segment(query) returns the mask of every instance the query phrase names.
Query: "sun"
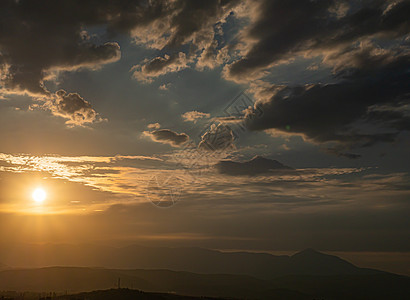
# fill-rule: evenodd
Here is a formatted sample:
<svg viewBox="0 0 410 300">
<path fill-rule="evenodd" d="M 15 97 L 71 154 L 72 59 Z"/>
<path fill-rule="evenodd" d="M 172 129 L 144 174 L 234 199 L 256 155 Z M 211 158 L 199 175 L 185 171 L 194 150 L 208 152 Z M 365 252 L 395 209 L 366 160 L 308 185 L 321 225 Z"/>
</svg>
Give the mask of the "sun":
<svg viewBox="0 0 410 300">
<path fill-rule="evenodd" d="M 47 196 L 46 192 L 41 188 L 38 188 L 34 190 L 32 194 L 32 197 L 35 202 L 39 204 L 43 203 Z"/>
</svg>

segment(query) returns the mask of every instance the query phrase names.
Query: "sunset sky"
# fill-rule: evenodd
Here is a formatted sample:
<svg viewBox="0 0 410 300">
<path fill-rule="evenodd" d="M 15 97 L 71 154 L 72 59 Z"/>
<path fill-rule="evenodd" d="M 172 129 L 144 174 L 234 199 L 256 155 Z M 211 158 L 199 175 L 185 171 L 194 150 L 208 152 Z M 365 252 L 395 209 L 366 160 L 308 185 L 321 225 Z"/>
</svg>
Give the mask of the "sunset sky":
<svg viewBox="0 0 410 300">
<path fill-rule="evenodd" d="M 87 1 L 73 0 L 2 0 L 0 8 L 0 245 L 46 243 L 126 245 L 197 246 L 216 249 L 235 249 L 284 253 L 308 248 L 349 255 L 363 264 L 410 274 L 410 80 L 410 1 L 277 0 L 243 1 L 218 0 L 194 1 L 172 0 Z M 246 162 L 257 156 L 272 159 L 292 168 L 286 171 L 250 172 L 240 163 L 234 165 L 244 171 L 221 171 L 220 161 Z M 34 195 L 37 188 L 46 194 L 45 199 Z"/>
</svg>

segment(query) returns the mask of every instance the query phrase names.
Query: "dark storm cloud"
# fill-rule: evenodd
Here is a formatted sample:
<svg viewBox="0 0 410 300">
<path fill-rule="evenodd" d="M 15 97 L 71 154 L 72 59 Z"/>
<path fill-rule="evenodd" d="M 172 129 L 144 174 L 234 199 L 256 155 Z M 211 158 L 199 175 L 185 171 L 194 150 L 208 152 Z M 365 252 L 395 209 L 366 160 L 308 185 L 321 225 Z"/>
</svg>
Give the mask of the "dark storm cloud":
<svg viewBox="0 0 410 300">
<path fill-rule="evenodd" d="M 153 141 L 169 144 L 173 146 L 179 146 L 187 142 L 189 138 L 189 136 L 188 135 L 184 133 L 180 133 L 180 134 L 168 129 L 160 129 L 151 132 L 145 131 L 144 133 L 145 135 L 150 137 Z"/>
<path fill-rule="evenodd" d="M 375 122 L 387 124 L 391 127 L 399 131 L 404 130 L 410 131 L 410 104 L 403 102 L 401 106 L 400 103 L 396 106 L 374 107 L 370 109 L 367 115 L 367 120 L 370 122 Z"/>
<path fill-rule="evenodd" d="M 259 14 L 247 33 L 247 37 L 256 40 L 242 58 L 225 68 L 227 78 L 238 81 L 261 77 L 268 68 L 301 55 L 310 56 L 322 55 L 322 63 L 332 68 L 335 84 L 313 84 L 302 86 L 283 86 L 262 84 L 255 88 L 259 108 L 264 112 L 262 118 L 253 118 L 253 113 L 249 111 L 247 123 L 252 130 L 274 129 L 284 134 L 299 134 L 312 141 L 319 143 L 336 142 L 336 146 L 327 148 L 327 152 L 353 159 L 361 156 L 344 150 L 357 146 L 370 146 L 377 142 L 393 142 L 400 132 L 409 128 L 409 89 L 408 81 L 410 66 L 410 51 L 406 37 L 410 30 L 410 22 L 408 18 L 410 7 L 410 1 L 386 2 L 382 1 L 285 1 L 263 1 L 259 10 Z"/>
<path fill-rule="evenodd" d="M 92 43 L 84 30 L 88 26 L 95 26 L 108 24 L 109 27 L 123 30 L 127 29 L 120 21 L 122 11 L 126 8 L 125 1 L 119 1 L 115 4 L 111 1 L 53 1 L 49 0 L 35 1 L 21 1 L 7 0 L 0 3 L 0 60 L 3 69 L 1 86 L 8 92 L 27 92 L 31 94 L 47 94 L 47 90 L 44 86 L 44 79 L 48 76 L 48 72 L 55 70 L 73 70 L 83 67 L 94 68 L 101 64 L 117 60 L 120 56 L 119 44 L 112 42 L 108 42 L 96 45 Z M 130 5 L 130 14 L 138 15 L 136 9 L 132 9 L 131 1 L 127 1 Z M 138 7 L 138 2 L 134 0 L 134 6 Z M 141 14 L 142 7 L 138 8 Z"/>
<path fill-rule="evenodd" d="M 242 81 L 261 76 L 260 72 L 271 66 L 291 59 L 296 55 L 316 55 L 325 54 L 329 51 L 341 51 L 344 47 L 364 39 L 373 38 L 393 39 L 408 34 L 410 27 L 410 22 L 408 17 L 410 13 L 410 1 L 398 1 L 394 2 L 386 1 L 327 1 L 293 0 L 289 1 L 267 0 L 261 2 L 255 17 L 256 20 L 244 34 L 245 39 L 257 41 L 250 44 L 243 57 L 226 67 L 225 74 L 228 79 Z"/>
<path fill-rule="evenodd" d="M 176 72 L 188 67 L 188 63 L 197 63 L 198 70 L 205 67 L 212 68 L 218 64 L 221 64 L 227 56 L 227 53 L 218 48 L 219 44 L 215 37 L 217 29 L 217 25 L 222 23 L 225 19 L 241 2 L 237 0 L 201 0 L 193 1 L 181 0 L 179 1 L 170 1 L 166 16 L 153 23 L 149 29 L 144 29 L 134 32 L 137 42 L 156 49 L 161 50 L 168 54 L 163 57 L 157 57 L 134 66 L 134 77 L 143 82 L 151 82 L 153 78 L 171 72 Z M 189 49 L 183 49 L 185 45 L 189 45 Z M 185 52 L 177 52 L 182 50 Z"/>
<path fill-rule="evenodd" d="M 309 139 L 319 143 L 328 142 L 338 142 L 340 150 L 344 147 L 348 148 L 355 146 L 369 146 L 377 142 L 393 142 L 401 130 L 407 129 L 409 118 L 403 108 L 409 104 L 410 87 L 408 83 L 410 64 L 410 54 L 406 51 L 395 54 L 391 52 L 387 59 L 379 58 L 385 54 L 371 54 L 364 51 L 359 51 L 354 55 L 349 55 L 352 61 L 361 66 L 359 67 L 345 68 L 336 75 L 343 80 L 333 84 L 317 84 L 302 86 L 274 86 L 262 89 L 271 93 L 271 99 L 260 102 L 257 106 L 265 113 L 259 118 L 252 118 L 253 112 L 249 112 L 247 123 L 250 129 L 255 130 L 273 129 L 292 134 L 301 134 Z M 395 107 L 402 107 L 402 109 L 391 111 Z"/>
<path fill-rule="evenodd" d="M 87 32 L 88 28 L 96 28 L 109 37 L 124 33 L 136 38 L 136 42 L 148 46 L 159 43 L 161 48 L 174 49 L 188 43 L 195 49 L 200 50 L 214 41 L 214 25 L 240 1 L 202 0 L 193 1 L 181 0 L 176 1 L 166 0 L 126 0 L 112 1 L 108 0 L 94 1 L 66 0 L 57 1 L 49 0 L 32 1 L 28 0 L 5 0 L 0 2 L 0 73 L 1 85 L 6 92 L 37 94 L 48 94 L 43 81 L 48 78 L 51 70 L 73 70 L 83 67 L 94 68 L 106 63 L 118 60 L 120 56 L 120 49 L 118 43 L 110 42 L 94 43 Z M 169 54 L 171 58 L 175 56 L 175 51 L 171 50 Z M 162 68 L 167 67 L 162 63 Z"/>
<path fill-rule="evenodd" d="M 89 26 L 106 26 L 108 33 L 129 33 L 136 28 L 146 26 L 158 19 L 170 16 L 176 17 L 172 23 L 177 30 L 170 41 L 173 45 L 197 29 L 198 26 L 186 29 L 192 23 L 182 24 L 181 16 L 175 15 L 176 11 L 182 9 L 182 14 L 190 14 L 190 9 L 198 9 L 199 4 L 192 4 L 188 1 L 148 1 L 144 0 L 124 1 L 73 1 L 65 0 L 56 2 L 51 0 L 33 1 L 21 1 L 8 0 L 0 2 L 0 56 L 2 85 L 7 91 L 24 92 L 35 94 L 47 94 L 43 81 L 50 69 L 71 70 L 82 67 L 88 67 L 93 68 L 101 64 L 117 60 L 121 57 L 118 43 L 109 42 L 98 45 L 92 43 L 85 31 Z M 191 20 L 195 19 L 197 24 L 201 24 L 201 17 L 191 15 Z M 205 7 L 212 8 L 211 4 Z M 204 7 L 204 1 L 200 1 Z"/>
<path fill-rule="evenodd" d="M 196 1 L 175 1 L 175 10 L 179 12 L 172 18 L 170 23 L 173 33 L 167 43 L 167 47 L 174 47 L 179 46 L 194 38 L 196 44 L 203 42 L 208 43 L 213 40 L 213 30 L 212 26 L 227 12 L 241 2 L 237 0 L 198 0 Z"/>
</svg>

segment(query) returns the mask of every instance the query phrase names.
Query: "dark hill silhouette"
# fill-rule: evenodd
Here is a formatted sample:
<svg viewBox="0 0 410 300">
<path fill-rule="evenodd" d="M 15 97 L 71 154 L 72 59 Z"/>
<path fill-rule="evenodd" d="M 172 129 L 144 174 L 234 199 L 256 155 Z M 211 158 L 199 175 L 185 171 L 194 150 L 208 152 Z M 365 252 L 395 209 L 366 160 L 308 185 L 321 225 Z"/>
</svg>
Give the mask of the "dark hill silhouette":
<svg viewBox="0 0 410 300">
<path fill-rule="evenodd" d="M 307 249 L 297 253 L 290 257 L 290 267 L 294 274 L 307 275 L 329 275 L 352 274 L 364 274 L 379 273 L 375 270 L 365 269 L 360 269 L 348 262 L 336 256 L 321 253 L 313 249 Z"/>
<path fill-rule="evenodd" d="M 276 160 L 268 159 L 260 156 L 256 156 L 248 161 L 243 162 L 239 162 L 230 160 L 223 160 L 218 162 L 215 166 L 218 171 L 223 174 L 231 175 L 235 176 L 244 175 L 254 175 L 267 173 L 272 172 L 279 172 L 290 171 L 294 170 L 294 169 L 283 164 Z"/>
<path fill-rule="evenodd" d="M 114 287 L 117 282 L 117 278 L 121 278 L 122 286 L 150 292 L 179 294 L 179 295 L 249 299 L 337 299 L 381 299 L 385 300 L 406 299 L 410 293 L 410 277 L 392 274 L 346 275 L 332 275 L 324 276 L 300 275 L 284 276 L 269 280 L 264 280 L 244 275 L 214 274 L 201 274 L 163 270 L 126 270 L 81 268 L 51 267 L 47 268 L 24 270 L 12 270 L 0 271 L 0 290 L 62 292 L 67 290 L 71 293 L 85 291 L 108 289 Z M 120 297 L 108 298 L 98 297 L 102 292 L 89 293 L 90 297 L 74 297 L 69 299 L 130 299 Z M 133 299 L 165 299 L 163 298 L 141 297 L 145 294 L 141 294 Z"/>
<path fill-rule="evenodd" d="M 178 295 L 167 293 L 161 293 L 145 292 L 137 290 L 127 289 L 110 289 L 108 290 L 102 290 L 69 295 L 60 296 L 55 299 L 64 300 L 114 300 L 112 299 L 121 300 L 137 300 L 141 299 L 146 300 L 168 300 L 166 299 L 175 300 L 186 300 L 190 299 L 194 300 L 198 299 L 205 300 L 225 300 L 233 298 L 218 298 L 186 296 Z M 284 289 L 276 289 L 274 290 L 268 291 L 267 298 L 275 300 L 312 300 L 311 296 L 296 291 L 292 291 Z"/>
<path fill-rule="evenodd" d="M 160 293 L 146 292 L 135 290 L 124 288 L 126 289 L 115 289 L 103 290 L 88 292 L 81 293 L 73 295 L 66 295 L 57 297 L 56 299 L 67 300 L 81 300 L 85 299 L 90 300 L 111 300 L 115 299 L 128 300 L 136 300 L 140 299 L 147 300 L 187 300 L 191 299 L 193 300 L 197 299 L 206 300 L 222 300 L 222 298 L 197 297 L 176 295 L 167 293 Z"/>
<path fill-rule="evenodd" d="M 219 298 L 185 296 L 166 293 L 143 292 L 143 291 L 129 289 L 116 289 L 102 290 L 69 295 L 60 296 L 55 299 L 64 300 L 114 300 L 112 299 L 121 300 L 137 300 L 141 299 L 146 300 L 185 300 L 191 299 L 193 300 L 197 299 L 206 300 L 226 300 L 231 298 Z M 296 291 L 292 291 L 284 289 L 277 289 L 268 291 L 266 297 L 275 300 L 312 300 L 311 296 Z"/>
<path fill-rule="evenodd" d="M 120 249 L 118 256 L 127 258 L 127 261 L 122 262 L 120 268 L 126 268 L 130 266 L 138 268 L 151 269 L 167 269 L 203 273 L 217 273 L 240 274 L 249 275 L 265 279 L 273 278 L 278 276 L 291 275 L 321 275 L 362 274 L 377 273 L 380 271 L 359 268 L 337 257 L 320 253 L 315 251 L 301 252 L 300 255 L 288 256 L 276 256 L 265 253 L 233 252 L 223 252 L 199 248 L 164 248 L 133 246 Z"/>
<path fill-rule="evenodd" d="M 377 274 L 382 271 L 359 268 L 346 261 L 334 256 L 325 254 L 312 250 L 306 250 L 291 256 L 277 256 L 265 253 L 233 252 L 224 252 L 199 248 L 178 248 L 131 246 L 119 248 L 92 246 L 50 245 L 48 246 L 34 246 L 17 249 L 13 253 L 20 265 L 34 266 L 50 266 L 54 265 L 77 266 L 90 266 L 127 269 L 164 269 L 212 274 L 219 273 L 249 275 L 263 279 L 271 279 L 279 276 L 292 275 L 344 275 L 367 274 Z M 31 265 L 34 261 L 38 265 Z"/>
<path fill-rule="evenodd" d="M 323 276 L 288 276 L 277 278 L 272 282 L 272 287 L 279 287 L 292 290 L 294 289 L 307 294 L 314 295 L 314 299 L 327 299 L 342 300 L 346 299 L 353 300 L 378 299 L 383 300 L 387 299 L 398 300 L 408 299 L 410 294 L 410 277 L 391 274 L 375 274 L 373 275 L 345 275 Z"/>
</svg>

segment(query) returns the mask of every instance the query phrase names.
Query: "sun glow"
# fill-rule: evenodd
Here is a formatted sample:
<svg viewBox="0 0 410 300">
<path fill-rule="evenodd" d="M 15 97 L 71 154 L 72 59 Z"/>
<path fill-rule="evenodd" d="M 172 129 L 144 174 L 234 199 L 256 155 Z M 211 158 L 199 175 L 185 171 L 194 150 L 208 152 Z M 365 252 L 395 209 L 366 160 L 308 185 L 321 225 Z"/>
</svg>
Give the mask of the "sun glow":
<svg viewBox="0 0 410 300">
<path fill-rule="evenodd" d="M 47 196 L 46 192 L 41 188 L 38 188 L 34 190 L 32 194 L 32 197 L 35 202 L 39 204 L 43 203 Z"/>
</svg>

